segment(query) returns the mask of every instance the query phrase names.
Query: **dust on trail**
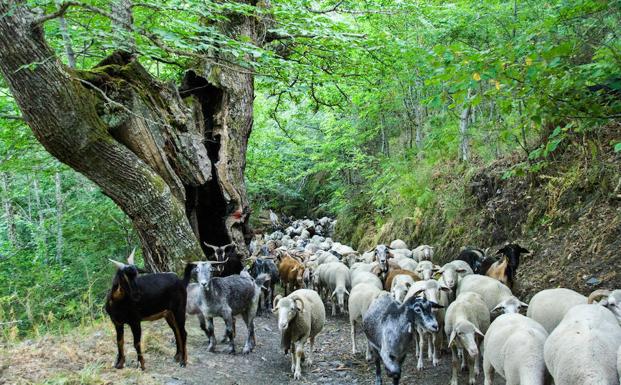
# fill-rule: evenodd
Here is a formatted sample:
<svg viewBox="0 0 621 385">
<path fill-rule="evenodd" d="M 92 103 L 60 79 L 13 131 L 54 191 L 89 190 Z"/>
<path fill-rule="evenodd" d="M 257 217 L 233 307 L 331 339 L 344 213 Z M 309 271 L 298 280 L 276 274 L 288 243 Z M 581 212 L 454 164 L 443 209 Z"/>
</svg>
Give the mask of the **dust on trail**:
<svg viewBox="0 0 621 385">
<path fill-rule="evenodd" d="M 350 331 L 347 315 L 328 316 L 324 329 L 317 337 L 314 356 L 314 363 L 310 368 L 303 366 L 303 380 L 294 382 L 290 368 L 290 355 L 284 355 L 280 347 L 280 340 L 275 315 L 267 314 L 255 318 L 257 346 L 250 355 L 230 355 L 224 352 L 226 345 L 219 342 L 216 353 L 207 352 L 207 340 L 194 316 L 188 318 L 186 325 L 188 333 L 188 367 L 180 368 L 173 360 L 175 349 L 172 333 L 164 321 L 143 322 L 143 347 L 147 369 L 143 372 L 138 369 L 130 331 L 125 332 L 126 367 L 122 371 L 111 368 L 117 352 L 112 324 L 107 319 L 84 329 L 76 329 L 63 336 L 45 336 L 36 340 L 22 342 L 14 346 L 3 346 L 0 369 L 0 385 L 62 384 L 71 385 L 195 385 L 201 384 L 234 385 L 293 384 L 305 385 L 316 384 L 374 384 L 374 365 L 365 362 L 363 353 L 354 357 L 351 353 Z M 443 354 L 440 367 L 433 367 L 426 361 L 427 367 L 421 372 L 416 371 L 415 357 L 413 352 L 406 357 L 401 384 L 447 385 L 450 379 L 450 355 Z M 246 327 L 238 317 L 237 322 L 236 349 L 241 352 L 246 335 Z M 223 321 L 215 319 L 216 336 L 221 339 L 224 329 Z M 360 330 L 356 337 L 360 348 L 364 349 L 366 342 Z M 467 384 L 466 372 L 461 374 L 460 384 Z M 497 374 L 495 384 L 504 384 Z M 477 380 L 477 384 L 483 384 L 482 374 Z M 393 383 L 385 375 L 384 384 Z"/>
</svg>

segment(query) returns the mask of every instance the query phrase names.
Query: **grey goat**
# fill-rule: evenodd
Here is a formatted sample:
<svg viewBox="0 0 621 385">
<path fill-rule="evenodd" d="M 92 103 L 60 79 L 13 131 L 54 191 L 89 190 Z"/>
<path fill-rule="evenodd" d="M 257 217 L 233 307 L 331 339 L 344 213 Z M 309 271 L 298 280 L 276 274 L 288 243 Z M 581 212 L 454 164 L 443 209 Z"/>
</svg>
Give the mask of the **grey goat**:
<svg viewBox="0 0 621 385">
<path fill-rule="evenodd" d="M 198 316 L 201 328 L 205 331 L 209 341 L 208 351 L 215 352 L 216 339 L 214 333 L 213 317 L 222 317 L 226 326 L 225 338 L 229 341 L 228 353 L 235 354 L 234 337 L 234 315 L 241 315 L 247 327 L 248 334 L 243 351 L 244 355 L 251 352 L 255 346 L 254 323 L 262 286 L 270 277 L 266 274 L 260 274 L 255 281 L 247 272 L 242 272 L 242 275 L 232 275 L 224 277 L 213 277 L 214 267 L 219 262 L 202 261 L 188 263 L 186 267 L 186 275 L 196 273 L 198 283 L 189 284 L 187 288 L 188 296 L 186 310 L 187 314 L 194 314 Z"/>
<path fill-rule="evenodd" d="M 440 308 L 440 305 L 417 296 L 410 297 L 402 305 L 393 299 L 390 294 L 386 293 L 376 298 L 363 317 L 363 328 L 368 340 L 370 350 L 375 362 L 376 370 L 375 385 L 382 385 L 381 368 L 382 360 L 389 376 L 393 378 L 393 384 L 398 384 L 401 376 L 401 366 L 411 345 L 417 327 L 436 333 L 439 329 L 437 321 L 432 312 L 432 308 Z"/>
</svg>

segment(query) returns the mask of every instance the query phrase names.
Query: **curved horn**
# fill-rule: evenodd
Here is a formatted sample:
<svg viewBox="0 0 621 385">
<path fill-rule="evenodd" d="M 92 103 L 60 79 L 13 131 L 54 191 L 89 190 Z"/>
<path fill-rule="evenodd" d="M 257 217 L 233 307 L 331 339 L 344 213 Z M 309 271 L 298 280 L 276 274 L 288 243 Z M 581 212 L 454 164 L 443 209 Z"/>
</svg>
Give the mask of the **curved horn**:
<svg viewBox="0 0 621 385">
<path fill-rule="evenodd" d="M 126 265 L 120 262 L 110 259 L 108 260 L 113 263 L 116 267 L 117 269 L 121 269 L 125 267 Z"/>
<path fill-rule="evenodd" d="M 303 312 L 304 310 L 304 303 L 300 297 L 296 295 L 292 296 L 291 295 L 290 299 L 293 300 L 296 305 L 296 306 L 300 312 Z"/>
<path fill-rule="evenodd" d="M 127 261 L 129 265 L 133 265 L 135 264 L 134 259 L 134 255 L 136 250 L 135 246 L 127 259 Z"/>
<path fill-rule="evenodd" d="M 595 301 L 599 300 L 602 297 L 608 296 L 612 293 L 611 292 L 610 290 L 599 289 L 594 291 L 589 295 L 587 303 L 591 304 Z"/>
<path fill-rule="evenodd" d="M 217 265 L 224 264 L 228 262 L 229 258 L 228 257 L 223 261 L 209 261 L 211 265 Z"/>
<path fill-rule="evenodd" d="M 216 251 L 218 248 L 219 247 L 215 246 L 209 244 L 205 242 L 203 242 L 204 245 L 213 249 L 215 253 Z"/>
</svg>

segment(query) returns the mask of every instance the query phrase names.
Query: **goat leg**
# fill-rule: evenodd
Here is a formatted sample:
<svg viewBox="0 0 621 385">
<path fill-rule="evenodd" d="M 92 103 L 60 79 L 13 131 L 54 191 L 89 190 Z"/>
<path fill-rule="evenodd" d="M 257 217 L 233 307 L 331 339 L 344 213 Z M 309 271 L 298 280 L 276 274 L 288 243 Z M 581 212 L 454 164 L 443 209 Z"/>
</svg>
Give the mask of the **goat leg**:
<svg viewBox="0 0 621 385">
<path fill-rule="evenodd" d="M 209 343 L 208 347 L 208 351 L 211 352 L 215 352 L 216 340 L 214 330 L 213 317 L 208 317 L 207 320 L 207 327 L 206 331 Z"/>
<path fill-rule="evenodd" d="M 130 327 L 133 335 L 134 345 L 137 355 L 137 357 L 141 370 L 145 370 L 145 365 L 144 360 L 141 349 L 141 330 L 140 321 L 136 322 L 130 323 Z"/>
<path fill-rule="evenodd" d="M 117 344 L 118 352 L 116 361 L 114 367 L 117 369 L 123 369 L 125 360 L 124 351 L 124 325 L 115 323 L 116 335 Z"/>
<path fill-rule="evenodd" d="M 375 363 L 375 384 L 377 385 L 381 385 L 383 384 L 382 380 L 381 369 L 382 362 L 380 358 L 379 353 L 374 349 L 376 348 L 372 348 L 373 355 Z"/>
<path fill-rule="evenodd" d="M 229 313 L 230 314 L 224 314 L 223 316 L 225 323 L 225 335 L 229 340 L 229 349 L 226 351 L 230 354 L 235 354 L 234 335 L 234 329 L 233 331 L 234 325 L 234 320 L 233 316 Z"/>
</svg>

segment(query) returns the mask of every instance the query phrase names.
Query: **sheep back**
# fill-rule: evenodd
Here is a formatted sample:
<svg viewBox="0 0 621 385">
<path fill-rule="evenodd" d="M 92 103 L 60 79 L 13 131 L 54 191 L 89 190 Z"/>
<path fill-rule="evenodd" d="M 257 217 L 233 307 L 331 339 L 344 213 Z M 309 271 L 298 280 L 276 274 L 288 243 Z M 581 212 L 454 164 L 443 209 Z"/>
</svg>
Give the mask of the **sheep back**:
<svg viewBox="0 0 621 385">
<path fill-rule="evenodd" d="M 561 321 L 568 311 L 574 306 L 587 303 L 586 297 L 572 290 L 564 288 L 556 288 L 543 290 L 534 295 L 531 300 L 527 312 L 527 316 L 538 322 L 545 328 L 548 333 L 551 333 Z"/>
</svg>

